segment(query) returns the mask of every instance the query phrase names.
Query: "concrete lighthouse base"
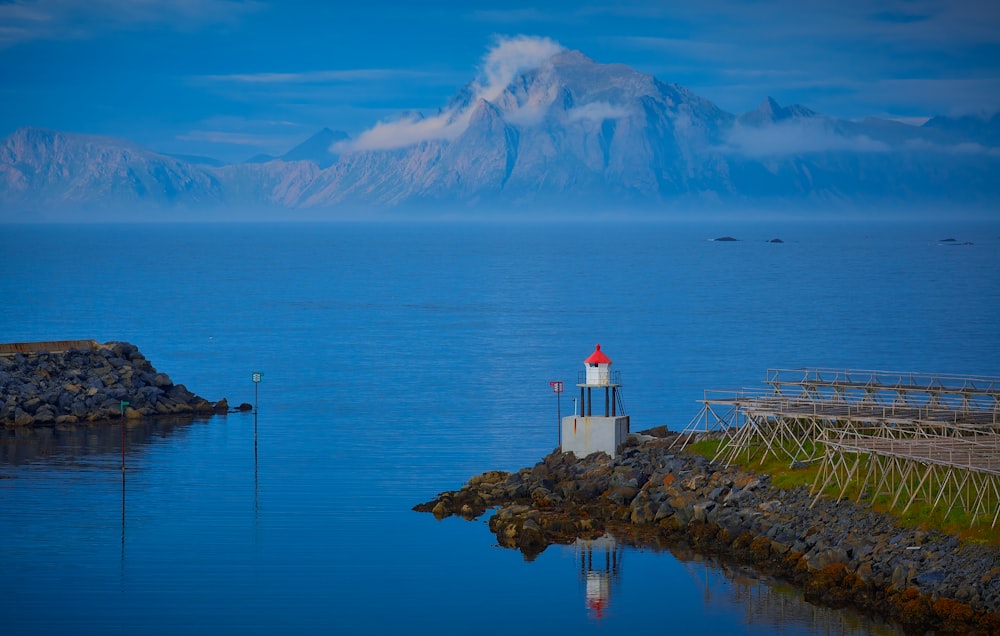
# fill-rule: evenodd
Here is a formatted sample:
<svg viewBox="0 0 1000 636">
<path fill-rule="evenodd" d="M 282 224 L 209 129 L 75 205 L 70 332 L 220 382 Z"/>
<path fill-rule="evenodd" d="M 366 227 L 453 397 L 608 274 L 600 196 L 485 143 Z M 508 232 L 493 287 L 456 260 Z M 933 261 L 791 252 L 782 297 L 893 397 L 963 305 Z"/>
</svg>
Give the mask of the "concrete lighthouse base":
<svg viewBox="0 0 1000 636">
<path fill-rule="evenodd" d="M 619 450 L 626 440 L 629 433 L 629 416 L 604 417 L 582 416 L 564 416 L 561 425 L 561 450 L 566 453 L 571 451 L 579 458 L 597 452 L 602 451 L 613 457 L 617 455 Z"/>
</svg>

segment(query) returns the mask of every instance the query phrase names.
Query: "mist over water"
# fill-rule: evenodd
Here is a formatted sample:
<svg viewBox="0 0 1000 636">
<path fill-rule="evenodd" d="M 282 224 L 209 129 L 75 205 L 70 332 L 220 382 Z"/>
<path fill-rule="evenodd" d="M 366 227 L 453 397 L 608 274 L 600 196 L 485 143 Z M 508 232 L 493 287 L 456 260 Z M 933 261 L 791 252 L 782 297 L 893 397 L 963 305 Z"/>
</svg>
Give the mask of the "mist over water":
<svg viewBox="0 0 1000 636">
<path fill-rule="evenodd" d="M 588 609 L 577 547 L 552 546 L 530 564 L 518 552 L 497 548 L 486 524 L 413 513 L 409 508 L 488 469 L 516 470 L 533 464 L 557 444 L 556 407 L 549 380 L 574 384 L 583 360 L 599 341 L 621 374 L 633 431 L 661 425 L 680 430 L 696 413 L 704 390 L 762 386 L 767 368 L 813 366 L 998 376 L 996 352 L 1000 350 L 1000 227 L 981 224 L 887 226 L 862 223 L 581 223 L 568 221 L 539 223 L 347 223 L 341 224 L 6 226 L 0 256 L 0 341 L 88 338 L 134 342 L 160 372 L 210 400 L 254 402 L 253 371 L 261 371 L 256 457 L 253 414 L 145 423 L 127 429 L 124 482 L 118 425 L 71 430 L 5 431 L 0 444 L 0 585 L 9 633 L 399 632 L 484 633 L 567 631 L 583 633 L 689 626 L 703 633 L 772 633 L 777 620 L 731 598 L 799 603 L 793 595 L 679 555 L 624 548 L 602 619 Z M 780 623 L 785 634 L 827 633 L 808 613 L 788 610 Z M 877 633 L 842 613 L 827 613 L 850 633 Z M 570 386 L 561 407 L 572 410 Z M 727 234 L 738 242 L 710 241 Z"/>
</svg>

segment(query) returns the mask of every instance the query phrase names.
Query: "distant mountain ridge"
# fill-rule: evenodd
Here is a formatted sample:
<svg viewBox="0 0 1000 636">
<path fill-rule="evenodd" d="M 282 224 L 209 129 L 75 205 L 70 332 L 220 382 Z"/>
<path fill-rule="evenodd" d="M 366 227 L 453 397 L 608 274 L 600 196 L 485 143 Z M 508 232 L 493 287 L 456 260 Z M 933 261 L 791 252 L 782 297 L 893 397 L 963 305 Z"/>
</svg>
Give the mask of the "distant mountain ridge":
<svg viewBox="0 0 1000 636">
<path fill-rule="evenodd" d="M 324 128 L 305 141 L 296 146 L 281 156 L 275 157 L 268 155 L 256 155 L 243 163 L 265 163 L 277 160 L 289 162 L 294 161 L 311 161 L 321 168 L 326 168 L 334 164 L 339 159 L 339 154 L 332 150 L 335 143 L 348 140 L 349 136 L 344 131 L 333 131 L 328 128 Z"/>
<path fill-rule="evenodd" d="M 818 114 L 803 106 L 797 104 L 786 107 L 781 106 L 769 95 L 755 110 L 744 113 L 737 118 L 737 122 L 742 125 L 759 126 L 797 118 L 814 117 Z"/>
<path fill-rule="evenodd" d="M 226 201 L 223 185 L 216 174 L 207 168 L 192 165 L 179 159 L 154 152 L 124 140 L 35 128 L 22 128 L 10 135 L 0 147 L 0 201 L 6 206 L 63 206 L 84 205 L 104 201 L 112 201 L 117 204 L 142 203 L 156 205 L 217 205 Z"/>
<path fill-rule="evenodd" d="M 576 51 L 562 51 L 488 94 L 474 83 L 459 91 L 440 113 L 427 119 L 407 115 L 353 138 L 326 128 L 278 158 L 221 166 L 190 162 L 150 151 L 124 140 L 32 128 L 18 129 L 0 144 L 0 205 L 30 217 L 33 210 L 141 205 L 162 209 L 241 206 L 287 210 L 320 210 L 350 207 L 399 208 L 411 205 L 456 206 L 460 209 L 544 205 L 630 206 L 661 209 L 683 204 L 815 203 L 819 202 L 986 203 L 1000 201 L 1000 118 L 936 117 L 919 127 L 888 120 L 849 121 L 826 116 L 800 105 L 782 106 L 768 96 L 758 108 L 736 116 L 679 85 L 666 83 L 621 64 L 599 64 Z"/>
</svg>

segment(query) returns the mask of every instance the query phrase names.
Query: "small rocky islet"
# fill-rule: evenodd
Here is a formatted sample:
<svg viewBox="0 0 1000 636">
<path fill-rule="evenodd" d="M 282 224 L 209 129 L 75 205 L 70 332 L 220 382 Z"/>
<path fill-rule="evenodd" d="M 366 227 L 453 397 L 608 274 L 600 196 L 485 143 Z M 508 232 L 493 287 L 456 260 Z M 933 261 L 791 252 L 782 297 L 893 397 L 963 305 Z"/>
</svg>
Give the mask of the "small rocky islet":
<svg viewBox="0 0 1000 636">
<path fill-rule="evenodd" d="M 229 412 L 229 405 L 225 398 L 212 402 L 191 392 L 182 384 L 175 384 L 167 374 L 158 372 L 134 344 L 123 342 L 111 342 L 100 344 L 94 343 L 90 346 L 81 346 L 60 351 L 38 350 L 0 354 L 0 427 L 32 427 L 83 424 L 121 418 L 135 419 L 163 415 L 206 415 Z"/>
<path fill-rule="evenodd" d="M 800 587 L 808 601 L 835 607 L 848 606 L 895 621 L 911 632 L 1000 634 L 1000 549 L 960 541 L 956 536 L 900 526 L 890 516 L 853 502 L 811 497 L 806 488 L 780 489 L 770 485 L 770 476 L 716 463 L 698 455 L 678 450 L 677 435 L 661 427 L 631 437 L 615 459 L 600 451 L 582 458 L 555 450 L 533 466 L 515 472 L 489 471 L 472 477 L 459 490 L 444 492 L 412 509 L 444 518 L 454 515 L 473 520 L 492 510 L 489 526 L 501 546 L 518 549 L 531 560 L 551 544 L 565 544 L 610 533 L 626 544 L 663 548 L 681 545 L 756 569 Z"/>
</svg>

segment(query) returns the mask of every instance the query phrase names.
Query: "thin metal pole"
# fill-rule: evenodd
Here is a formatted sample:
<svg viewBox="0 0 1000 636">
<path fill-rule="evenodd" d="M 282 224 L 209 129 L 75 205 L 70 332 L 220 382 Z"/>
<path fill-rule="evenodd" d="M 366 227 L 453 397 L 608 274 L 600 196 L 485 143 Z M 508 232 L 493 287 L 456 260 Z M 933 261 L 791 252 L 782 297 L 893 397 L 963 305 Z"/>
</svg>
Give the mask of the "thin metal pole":
<svg viewBox="0 0 1000 636">
<path fill-rule="evenodd" d="M 558 438 L 558 442 L 561 449 L 561 392 L 557 392 L 557 424 Z"/>
<path fill-rule="evenodd" d="M 122 472 L 122 484 L 121 507 L 121 558 L 120 563 L 121 575 L 122 581 L 124 576 L 125 544 L 126 522 L 126 474 L 124 470 Z"/>
<path fill-rule="evenodd" d="M 254 405 L 253 409 L 254 415 L 254 503 L 255 525 L 256 527 L 258 510 L 258 495 L 259 491 L 258 484 L 258 423 L 259 401 L 259 383 L 263 374 L 258 371 L 254 371 L 251 376 L 254 383 Z"/>
<path fill-rule="evenodd" d="M 259 507 L 258 502 L 259 487 L 258 474 L 258 457 L 257 434 L 257 399 L 258 385 L 255 383 L 254 432 L 255 432 L 254 439 L 254 500 L 255 526 L 256 526 Z"/>
<path fill-rule="evenodd" d="M 120 406 L 121 410 L 121 469 L 123 472 L 123 474 L 126 469 L 125 458 L 125 431 L 124 408 L 124 402 L 122 402 Z"/>
</svg>

